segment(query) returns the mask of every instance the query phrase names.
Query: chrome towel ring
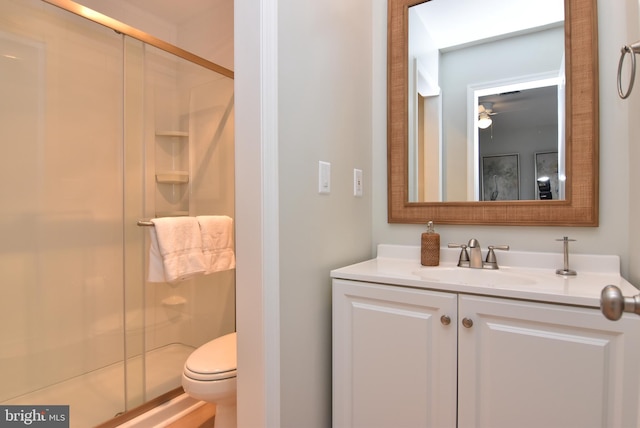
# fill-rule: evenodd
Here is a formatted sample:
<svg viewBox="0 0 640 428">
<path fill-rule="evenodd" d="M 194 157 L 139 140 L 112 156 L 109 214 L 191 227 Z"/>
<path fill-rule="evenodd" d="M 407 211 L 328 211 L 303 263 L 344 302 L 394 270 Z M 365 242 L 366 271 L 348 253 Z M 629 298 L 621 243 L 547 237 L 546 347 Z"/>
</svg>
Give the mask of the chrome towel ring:
<svg viewBox="0 0 640 428">
<path fill-rule="evenodd" d="M 622 99 L 626 99 L 632 91 L 634 85 L 636 70 L 636 60 L 635 55 L 640 53 L 640 40 L 630 45 L 626 45 L 622 47 L 618 67 L 617 82 L 618 90 L 618 94 Z M 622 68 L 624 61 L 626 55 L 629 54 L 631 63 L 631 69 L 629 85 L 626 91 L 623 91 L 622 84 Z"/>
</svg>

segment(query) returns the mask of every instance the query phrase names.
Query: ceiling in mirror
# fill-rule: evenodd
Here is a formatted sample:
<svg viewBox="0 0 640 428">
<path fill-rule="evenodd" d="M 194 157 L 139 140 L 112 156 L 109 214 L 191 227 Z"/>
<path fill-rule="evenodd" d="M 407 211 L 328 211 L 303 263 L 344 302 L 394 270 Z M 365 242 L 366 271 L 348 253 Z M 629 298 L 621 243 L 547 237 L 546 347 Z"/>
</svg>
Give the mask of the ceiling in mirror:
<svg viewBox="0 0 640 428">
<path fill-rule="evenodd" d="M 558 119 L 557 115 L 558 105 L 557 101 L 558 93 L 558 86 L 551 85 L 535 88 L 502 92 L 489 95 L 479 96 L 478 110 L 485 109 L 490 118 L 495 119 L 493 125 L 517 129 L 529 126 L 532 122 L 547 126 L 552 126 L 556 124 Z"/>
<path fill-rule="evenodd" d="M 480 40 L 486 40 L 558 23 L 564 21 L 564 0 L 486 0 L 482 1 L 474 0 L 432 0 L 410 7 L 417 13 L 429 32 L 437 48 L 441 50 L 445 50 L 470 44 L 476 43 Z"/>
</svg>

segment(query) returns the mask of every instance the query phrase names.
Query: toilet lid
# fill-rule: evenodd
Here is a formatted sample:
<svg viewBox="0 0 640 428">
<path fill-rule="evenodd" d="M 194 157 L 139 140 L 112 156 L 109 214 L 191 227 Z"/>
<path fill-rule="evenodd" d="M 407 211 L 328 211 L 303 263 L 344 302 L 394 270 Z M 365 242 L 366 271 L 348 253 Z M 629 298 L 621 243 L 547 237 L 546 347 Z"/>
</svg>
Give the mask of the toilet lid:
<svg viewBox="0 0 640 428">
<path fill-rule="evenodd" d="M 185 363 L 185 375 L 191 378 L 199 380 L 211 380 L 224 379 L 236 376 L 237 360 L 237 346 L 236 333 L 234 332 L 215 339 L 203 345 L 197 349 L 190 355 Z"/>
</svg>

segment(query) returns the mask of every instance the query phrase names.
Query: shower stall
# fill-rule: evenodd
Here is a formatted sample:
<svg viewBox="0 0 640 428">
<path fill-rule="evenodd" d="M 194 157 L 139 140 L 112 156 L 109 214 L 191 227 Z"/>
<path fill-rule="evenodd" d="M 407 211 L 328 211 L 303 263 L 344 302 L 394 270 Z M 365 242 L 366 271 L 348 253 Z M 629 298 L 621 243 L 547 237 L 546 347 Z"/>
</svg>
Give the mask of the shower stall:
<svg viewBox="0 0 640 428">
<path fill-rule="evenodd" d="M 235 330 L 235 271 L 228 270 L 174 284 L 147 282 L 149 233 L 138 221 L 161 216 L 234 215 L 233 78 L 195 55 L 167 48 L 163 41 L 153 45 L 40 0 L 1 0 L 0 5 L 0 142 L 4 151 L 0 159 L 0 279 L 2 294 L 0 305 L 0 405 L 69 405 L 71 427 L 90 427 L 179 387 L 183 363 L 195 348 L 212 339 Z"/>
</svg>

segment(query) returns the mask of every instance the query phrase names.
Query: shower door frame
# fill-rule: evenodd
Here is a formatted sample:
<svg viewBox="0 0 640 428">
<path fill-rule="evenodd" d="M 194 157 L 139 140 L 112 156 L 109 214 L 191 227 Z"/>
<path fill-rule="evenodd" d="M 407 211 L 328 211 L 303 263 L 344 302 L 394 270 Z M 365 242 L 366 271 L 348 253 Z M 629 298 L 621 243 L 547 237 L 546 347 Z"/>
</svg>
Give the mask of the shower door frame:
<svg viewBox="0 0 640 428">
<path fill-rule="evenodd" d="M 44 2 L 60 8 L 91 21 L 138 40 L 179 57 L 199 65 L 203 67 L 227 77 L 234 79 L 234 72 L 224 67 L 153 36 L 82 5 L 70 0 L 41 0 Z"/>
</svg>

